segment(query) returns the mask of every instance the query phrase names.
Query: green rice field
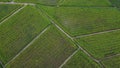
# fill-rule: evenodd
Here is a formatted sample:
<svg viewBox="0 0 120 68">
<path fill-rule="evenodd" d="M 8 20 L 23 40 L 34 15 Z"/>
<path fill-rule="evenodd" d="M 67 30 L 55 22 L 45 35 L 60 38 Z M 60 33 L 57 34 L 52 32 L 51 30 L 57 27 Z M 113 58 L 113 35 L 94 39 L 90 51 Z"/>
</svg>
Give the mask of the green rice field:
<svg viewBox="0 0 120 68">
<path fill-rule="evenodd" d="M 0 0 L 0 68 L 120 68 L 120 0 Z"/>
</svg>

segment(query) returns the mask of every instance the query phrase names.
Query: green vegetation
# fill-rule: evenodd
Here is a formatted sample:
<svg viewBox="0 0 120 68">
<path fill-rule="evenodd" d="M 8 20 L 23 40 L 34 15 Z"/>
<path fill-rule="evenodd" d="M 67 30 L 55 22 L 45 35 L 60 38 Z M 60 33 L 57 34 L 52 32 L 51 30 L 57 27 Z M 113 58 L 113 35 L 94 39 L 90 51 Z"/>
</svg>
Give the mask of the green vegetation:
<svg viewBox="0 0 120 68">
<path fill-rule="evenodd" d="M 45 5 L 58 5 L 56 4 L 60 1 L 58 0 L 14 0 L 17 2 L 26 2 L 33 3 L 37 3 Z"/>
<path fill-rule="evenodd" d="M 63 3 L 60 4 L 63 6 L 74 6 L 85 7 L 89 6 L 90 7 L 94 7 L 92 6 L 97 7 L 104 7 L 111 6 L 111 2 L 110 4 L 109 0 L 64 0 Z"/>
<path fill-rule="evenodd" d="M 56 23 L 60 26 L 67 32 L 72 36 L 75 36 L 88 34 L 104 31 L 113 29 L 117 29 L 120 28 L 120 12 L 116 9 L 118 8 L 108 8 L 110 7 L 106 8 L 89 8 L 73 7 L 58 7 L 60 8 L 53 7 L 49 7 L 41 6 L 44 10 L 45 11 L 53 18 L 57 21 Z"/>
<path fill-rule="evenodd" d="M 100 66 L 90 58 L 84 53 L 82 51 L 78 51 L 67 63 L 62 67 L 65 68 L 100 68 Z"/>
<path fill-rule="evenodd" d="M 101 59 L 102 57 L 102 59 L 106 57 L 115 55 L 120 53 L 120 29 L 119 31 L 115 31 L 107 33 L 106 33 L 95 35 L 90 36 L 82 37 L 76 40 L 79 42 L 80 46 L 81 46 L 86 50 L 93 56 L 98 59 Z"/>
<path fill-rule="evenodd" d="M 52 25 L 52 26 L 48 28 L 48 30 L 44 33 L 29 47 L 19 56 L 8 65 L 7 64 L 7 68 L 22 68 L 20 67 L 29 68 L 57 68 L 64 62 L 66 58 L 72 54 L 76 49 L 76 47 L 62 32 Z"/>
<path fill-rule="evenodd" d="M 109 58 L 102 61 L 103 65 L 104 63 L 105 68 L 119 68 L 120 66 L 120 56 L 114 56 L 116 57 Z"/>
<path fill-rule="evenodd" d="M 36 9 L 36 8 L 31 6 L 27 6 L 18 13 L 8 20 L 2 24 L 0 26 L 0 61 L 1 59 L 4 64 L 14 57 L 18 52 L 22 49 L 36 37 L 44 28 L 48 26 L 49 23 L 50 25 L 50 22 L 44 17 L 43 17 L 41 12 Z"/>
<path fill-rule="evenodd" d="M 0 4 L 0 22 L 10 15 L 22 6 L 20 5 L 10 5 Z"/>
<path fill-rule="evenodd" d="M 110 0 L 110 2 L 111 2 L 113 6 L 120 8 L 120 0 Z"/>
</svg>

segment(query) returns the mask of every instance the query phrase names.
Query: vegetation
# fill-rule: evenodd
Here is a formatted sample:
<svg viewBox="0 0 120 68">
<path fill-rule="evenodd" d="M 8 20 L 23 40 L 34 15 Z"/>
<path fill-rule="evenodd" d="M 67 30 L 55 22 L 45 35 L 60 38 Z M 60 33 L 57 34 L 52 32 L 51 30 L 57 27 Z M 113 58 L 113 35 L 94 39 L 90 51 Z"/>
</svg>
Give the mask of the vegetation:
<svg viewBox="0 0 120 68">
<path fill-rule="evenodd" d="M 120 0 L 109 0 L 114 7 L 116 7 L 120 8 Z"/>
<path fill-rule="evenodd" d="M 2 21 L 7 17 L 13 13 L 22 6 L 20 5 L 10 5 L 0 4 L 0 23 Z"/>
<path fill-rule="evenodd" d="M 102 61 L 102 62 L 106 68 L 119 68 L 120 66 L 120 56 L 115 56 L 111 58 L 108 58 Z"/>
<path fill-rule="evenodd" d="M 60 26 L 67 32 L 72 36 L 77 36 L 89 34 L 93 33 L 100 32 L 113 29 L 117 29 L 120 28 L 120 18 L 119 20 L 120 16 L 120 13 L 117 8 L 108 8 L 110 7 L 104 8 L 89 8 L 81 7 L 83 8 L 79 7 L 61 7 L 57 8 L 53 7 L 54 8 L 50 7 L 51 8 L 47 7 L 41 6 L 44 10 L 45 11 L 53 18 L 57 21 L 56 23 Z"/>
<path fill-rule="evenodd" d="M 61 32 L 52 25 L 49 29 L 48 27 L 48 30 L 44 33 L 29 47 L 19 56 L 8 65 L 7 68 L 19 68 L 23 67 L 28 68 L 57 68 L 64 62 L 66 58 L 72 54 L 76 49 L 76 45 L 75 47 L 74 44 Z"/>
<path fill-rule="evenodd" d="M 100 66 L 90 58 L 84 53 L 82 51 L 78 51 L 67 63 L 62 67 L 65 68 L 100 68 Z"/>
<path fill-rule="evenodd" d="M 39 11 L 35 9 L 37 8 L 28 6 L 22 10 L 11 18 L 5 22 L 1 25 L 0 26 L 0 42 L 1 40 L 0 47 L 0 61 L 1 59 L 3 63 L 5 63 L 9 61 L 11 59 L 22 49 L 36 37 L 44 28 L 48 26 L 49 23 L 50 25 L 50 22 L 43 16 L 42 15 L 40 11 Z"/>
<path fill-rule="evenodd" d="M 119 43 L 120 39 L 120 31 L 112 31 L 114 32 L 105 33 L 96 35 L 83 37 L 76 40 L 79 42 L 80 46 L 81 46 L 86 50 L 93 56 L 98 59 L 102 59 L 106 57 L 115 55 L 120 53 L 120 41 Z"/>
</svg>

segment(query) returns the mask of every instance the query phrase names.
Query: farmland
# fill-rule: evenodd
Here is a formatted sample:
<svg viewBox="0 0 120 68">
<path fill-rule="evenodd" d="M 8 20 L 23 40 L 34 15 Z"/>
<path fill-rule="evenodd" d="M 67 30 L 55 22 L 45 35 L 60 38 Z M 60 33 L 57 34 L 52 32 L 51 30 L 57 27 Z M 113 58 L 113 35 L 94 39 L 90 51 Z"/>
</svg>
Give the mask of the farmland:
<svg viewBox="0 0 120 68">
<path fill-rule="evenodd" d="M 0 22 L 3 20 L 15 11 L 21 7 L 21 5 L 8 5 L 0 4 Z"/>
<path fill-rule="evenodd" d="M 91 60 L 92 59 L 87 56 L 86 57 L 86 53 L 85 55 L 82 51 L 79 50 L 66 64 L 66 65 L 63 66 L 63 68 L 100 68 L 100 66 L 98 64 Z"/>
<path fill-rule="evenodd" d="M 0 0 L 0 68 L 120 68 L 120 8 L 120 1 L 118 0 Z"/>
<path fill-rule="evenodd" d="M 26 44 L 27 44 L 46 27 L 47 27 L 48 23 L 49 24 L 51 23 L 43 16 L 41 16 L 41 13 L 33 7 L 28 6 L 21 11 L 15 15 L 10 19 L 3 23 L 0 27 L 0 41 L 3 41 L 0 44 L 0 50 L 1 56 L 0 54 L 0 58 L 5 64 L 8 61 L 20 51 L 20 50 L 26 46 Z M 25 15 L 25 16 L 22 15 L 26 14 Z M 29 10 L 31 10 L 32 8 L 32 11 Z M 29 14 L 28 12 L 29 11 Z"/>
<path fill-rule="evenodd" d="M 68 41 L 68 38 L 53 26 L 47 28 L 49 29 L 45 31 L 43 35 L 42 35 L 29 47 L 17 58 L 10 63 L 7 67 L 10 68 L 22 68 L 20 67 L 31 68 L 29 67 L 35 68 L 39 67 L 40 68 L 55 68 L 59 67 L 59 66 L 71 53 L 75 51 L 76 47 L 69 39 Z M 49 59 L 49 63 L 48 61 Z"/>
<path fill-rule="evenodd" d="M 113 8 L 108 8 L 110 7 L 106 8 L 85 8 L 81 7 L 83 8 L 79 7 L 81 8 L 77 7 L 66 7 L 54 8 L 50 7 L 50 8 L 42 6 L 41 7 L 45 8 L 43 9 L 56 20 L 58 25 L 60 25 L 64 29 L 72 36 L 78 36 L 88 34 L 99 32 L 113 29 L 118 29 L 120 26 L 120 22 L 119 24 L 120 18 L 119 20 L 120 16 L 120 11 L 117 10 L 119 9 Z"/>
</svg>

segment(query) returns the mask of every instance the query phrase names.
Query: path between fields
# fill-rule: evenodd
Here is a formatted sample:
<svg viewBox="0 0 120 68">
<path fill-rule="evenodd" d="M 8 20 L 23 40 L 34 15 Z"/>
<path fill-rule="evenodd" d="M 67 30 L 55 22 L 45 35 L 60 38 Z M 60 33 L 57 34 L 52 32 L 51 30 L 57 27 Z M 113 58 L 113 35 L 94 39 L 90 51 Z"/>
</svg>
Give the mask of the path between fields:
<svg viewBox="0 0 120 68">
<path fill-rule="evenodd" d="M 106 57 L 102 59 L 99 60 L 101 61 L 105 61 L 103 60 L 109 59 L 115 57 L 120 56 L 120 53 L 118 54 Z"/>
<path fill-rule="evenodd" d="M 0 21 L 0 26 L 2 24 L 13 16 L 21 10 L 27 6 L 25 5 L 19 9 L 9 16 L 1 22 Z"/>
<path fill-rule="evenodd" d="M 101 34 L 112 32 L 117 31 L 119 31 L 120 29 L 113 29 L 115 30 L 111 30 L 100 32 L 95 33 L 91 34 L 84 35 L 73 37 L 75 38 L 79 38 L 83 37 L 96 35 Z"/>
<path fill-rule="evenodd" d="M 60 68 L 61 68 L 73 57 L 80 49 L 79 48 L 69 56 L 59 67 Z"/>
<path fill-rule="evenodd" d="M 2 62 L 0 60 L 0 65 L 4 68 L 4 66 Z"/>
<path fill-rule="evenodd" d="M 27 47 L 25 47 L 14 57 L 7 63 L 6 62 L 5 67 L 15 59 L 24 51 L 32 44 L 45 32 L 51 27 L 49 26 L 47 27 L 43 30 L 43 31 L 38 34 L 40 35 L 38 35 L 27 45 L 25 46 Z"/>
<path fill-rule="evenodd" d="M 69 38 L 74 42 L 75 42 L 74 38 L 73 38 L 68 34 L 61 28 L 56 24 L 55 25 L 54 21 L 57 22 L 49 16 L 46 12 L 43 11 L 45 10 L 40 9 L 43 14 L 43 16 L 46 16 L 51 22 L 53 24 L 62 32 Z M 81 50 L 86 54 L 93 60 L 99 64 L 99 65 L 103 68 L 105 67 L 100 63 L 100 61 L 96 59 L 92 56 L 83 48 L 77 44 L 77 45 L 79 48 Z M 66 59 L 66 61 L 59 67 L 62 67 L 64 63 L 65 64 L 69 59 L 70 58 Z"/>
</svg>

